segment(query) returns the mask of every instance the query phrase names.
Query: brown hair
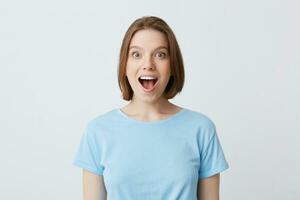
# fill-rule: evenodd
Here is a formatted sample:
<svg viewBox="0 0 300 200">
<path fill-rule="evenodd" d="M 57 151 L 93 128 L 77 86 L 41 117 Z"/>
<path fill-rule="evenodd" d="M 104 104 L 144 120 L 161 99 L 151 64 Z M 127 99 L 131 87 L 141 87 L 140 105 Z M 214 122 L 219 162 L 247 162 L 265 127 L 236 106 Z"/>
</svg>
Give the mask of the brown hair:
<svg viewBox="0 0 300 200">
<path fill-rule="evenodd" d="M 181 92 L 184 84 L 184 66 L 181 52 L 177 41 L 175 36 L 173 32 L 169 26 L 165 21 L 160 18 L 153 16 L 145 16 L 135 20 L 130 26 L 124 36 L 121 47 L 120 51 L 118 69 L 118 83 L 122 93 L 123 99 L 128 101 L 132 99 L 133 95 L 133 91 L 127 78 L 126 73 L 126 67 L 128 56 L 128 52 L 130 43 L 133 36 L 137 31 L 145 29 L 153 29 L 162 32 L 166 37 L 168 42 L 168 46 L 170 58 L 171 77 L 167 85 L 163 94 L 164 98 L 170 99 L 177 95 L 176 94 Z"/>
</svg>

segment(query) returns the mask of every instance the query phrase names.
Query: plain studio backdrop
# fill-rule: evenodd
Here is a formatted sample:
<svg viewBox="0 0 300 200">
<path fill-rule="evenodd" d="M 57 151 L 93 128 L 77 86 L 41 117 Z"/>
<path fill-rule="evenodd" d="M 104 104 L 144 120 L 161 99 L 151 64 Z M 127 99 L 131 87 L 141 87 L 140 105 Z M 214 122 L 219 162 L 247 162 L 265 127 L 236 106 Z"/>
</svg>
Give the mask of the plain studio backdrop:
<svg viewBox="0 0 300 200">
<path fill-rule="evenodd" d="M 30 1 L 13 0 L 0 2 L 0 110 L 1 116 L 0 137 L 0 200 L 52 200 L 67 199 L 78 200 L 82 199 L 82 186 L 81 169 L 72 165 L 72 160 L 87 122 L 100 114 L 127 103 L 121 99 L 121 94 L 117 82 L 117 67 L 120 45 L 125 32 L 133 20 L 142 16 L 153 15 L 163 18 L 173 29 L 180 45 L 185 63 L 186 81 L 182 92 L 171 101 L 177 104 L 203 113 L 211 118 L 216 125 L 223 149 L 230 168 L 221 174 L 221 187 L 220 192 L 222 200 L 300 200 L 299 182 L 300 172 L 300 49 L 299 0 L 263 0 L 241 1 L 237 0 L 187 1 L 97 1 L 93 0 L 81 1 L 74 0 Z"/>
</svg>

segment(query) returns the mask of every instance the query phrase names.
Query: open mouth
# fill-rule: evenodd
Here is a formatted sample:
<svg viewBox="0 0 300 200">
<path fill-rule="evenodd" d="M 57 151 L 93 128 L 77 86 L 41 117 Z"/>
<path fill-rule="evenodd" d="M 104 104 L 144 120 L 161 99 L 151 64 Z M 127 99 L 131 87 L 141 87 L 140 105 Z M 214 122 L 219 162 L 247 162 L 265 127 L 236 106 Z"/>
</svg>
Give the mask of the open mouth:
<svg viewBox="0 0 300 200">
<path fill-rule="evenodd" d="M 140 78 L 138 79 L 141 84 L 143 87 L 144 88 L 147 90 L 152 90 L 158 80 L 157 78 L 148 80 L 146 79 L 142 79 Z"/>
</svg>

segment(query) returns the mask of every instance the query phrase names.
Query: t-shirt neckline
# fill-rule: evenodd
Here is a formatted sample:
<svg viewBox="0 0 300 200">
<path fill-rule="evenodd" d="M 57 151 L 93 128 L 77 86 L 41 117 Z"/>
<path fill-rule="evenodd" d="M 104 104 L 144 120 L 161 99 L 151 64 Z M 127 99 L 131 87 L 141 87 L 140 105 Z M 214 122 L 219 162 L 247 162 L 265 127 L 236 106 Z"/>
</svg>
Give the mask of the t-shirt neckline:
<svg viewBox="0 0 300 200">
<path fill-rule="evenodd" d="M 127 120 L 129 120 L 131 122 L 139 124 L 151 125 L 164 123 L 168 121 L 170 121 L 176 118 L 184 113 L 187 109 L 185 108 L 181 108 L 181 110 L 170 116 L 166 118 L 157 120 L 147 121 L 140 120 L 132 118 L 133 117 L 130 117 L 121 110 L 121 108 L 116 108 L 116 110 L 121 116 Z"/>
</svg>

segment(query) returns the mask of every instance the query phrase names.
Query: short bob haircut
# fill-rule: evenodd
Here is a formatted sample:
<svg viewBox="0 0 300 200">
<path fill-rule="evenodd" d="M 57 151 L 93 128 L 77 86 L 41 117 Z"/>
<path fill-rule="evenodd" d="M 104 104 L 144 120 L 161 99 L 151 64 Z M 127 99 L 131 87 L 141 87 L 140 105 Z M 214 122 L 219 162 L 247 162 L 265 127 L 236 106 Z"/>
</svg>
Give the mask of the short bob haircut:
<svg viewBox="0 0 300 200">
<path fill-rule="evenodd" d="M 169 99 L 173 98 L 176 94 L 181 92 L 184 84 L 184 65 L 182 55 L 177 41 L 175 36 L 173 32 L 169 26 L 165 21 L 160 18 L 153 16 L 145 16 L 135 20 L 130 26 L 124 36 L 121 47 L 120 51 L 118 69 L 118 81 L 119 87 L 122 93 L 123 99 L 127 101 L 132 100 L 133 95 L 133 91 L 127 78 L 126 73 L 126 68 L 128 56 L 129 46 L 132 38 L 137 31 L 142 30 L 149 29 L 153 29 L 162 32 L 166 36 L 168 44 L 168 49 L 170 58 L 170 62 L 171 74 L 170 79 L 164 91 L 163 96 L 164 98 Z"/>
</svg>

